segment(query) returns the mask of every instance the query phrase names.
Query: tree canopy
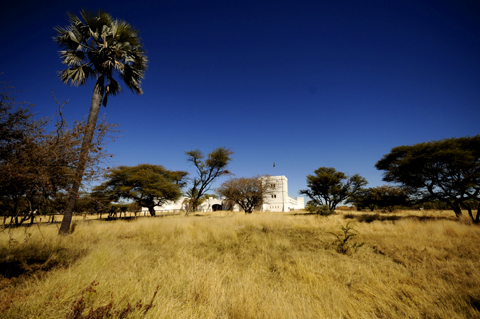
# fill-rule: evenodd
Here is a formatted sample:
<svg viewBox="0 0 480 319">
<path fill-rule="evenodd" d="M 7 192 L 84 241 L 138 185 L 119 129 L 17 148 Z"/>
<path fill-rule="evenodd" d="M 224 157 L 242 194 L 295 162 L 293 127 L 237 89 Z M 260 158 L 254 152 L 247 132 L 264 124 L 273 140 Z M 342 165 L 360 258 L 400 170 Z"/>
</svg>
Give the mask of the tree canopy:
<svg viewBox="0 0 480 319">
<path fill-rule="evenodd" d="M 273 192 L 268 176 L 261 177 L 261 176 L 252 177 L 232 178 L 223 183 L 215 190 L 219 195 L 223 196 L 228 200 L 232 201 L 237 204 L 247 213 L 252 213 L 254 209 L 258 208 L 265 203 L 264 202 L 268 201 L 267 197 Z"/>
<path fill-rule="evenodd" d="M 154 207 L 162 205 L 169 201 L 175 201 L 179 199 L 182 194 L 181 190 L 185 185 L 185 180 L 187 173 L 183 171 L 170 171 L 159 165 L 146 164 L 142 164 L 135 166 L 122 166 L 112 169 L 105 175 L 106 181 L 100 185 L 94 188 L 93 192 L 102 192 L 108 196 L 114 201 L 122 199 L 136 201 L 140 206 L 147 207 L 151 216 L 155 216 L 155 212 Z"/>
<path fill-rule="evenodd" d="M 358 210 L 367 208 L 373 211 L 377 208 L 390 212 L 394 211 L 395 207 L 409 204 L 409 194 L 408 190 L 401 187 L 397 187 L 389 185 L 384 185 L 370 188 L 364 188 L 360 190 L 354 195 L 349 198 L 348 202 L 356 206 Z"/>
<path fill-rule="evenodd" d="M 68 13 L 69 26 L 55 28 L 56 34 L 54 41 L 61 47 L 60 56 L 61 62 L 69 67 L 59 73 L 60 78 L 64 83 L 77 86 L 86 84 L 86 79 L 91 78 L 96 80 L 96 85 L 101 88 L 101 99 L 106 107 L 108 97 L 116 95 L 121 92 L 121 86 L 115 78 L 115 72 L 127 87 L 137 94 L 142 94 L 141 81 L 147 68 L 148 61 L 140 38 L 137 30 L 124 20 L 113 19 L 111 15 L 101 10 L 94 12 L 86 10 L 80 10 L 80 17 L 72 13 Z"/>
<path fill-rule="evenodd" d="M 61 113 L 63 106 L 57 101 L 59 108 L 55 117 L 49 118 L 35 119 L 32 105 L 17 103 L 14 95 L 5 87 L 0 97 L 0 205 L 4 216 L 11 216 L 13 221 L 18 224 L 33 216 L 35 211 L 50 213 L 63 211 L 64 207 L 63 196 L 71 187 L 75 169 L 78 162 L 78 153 L 86 124 L 82 121 L 75 122 L 72 128 L 69 128 Z M 87 158 L 86 165 L 86 173 L 88 181 L 98 176 L 98 164 L 108 155 L 105 151 L 105 137 L 116 126 L 102 122 L 97 127 L 92 145 L 92 151 Z M 53 131 L 47 132 L 47 126 L 55 120 Z"/>
<path fill-rule="evenodd" d="M 470 137 L 452 138 L 415 144 L 408 146 L 399 146 L 394 148 L 380 160 L 375 165 L 377 169 L 384 171 L 384 181 L 400 184 L 416 192 L 420 200 L 428 202 L 438 200 L 445 202 L 455 213 L 459 217 L 462 213 L 461 209 L 467 209 L 470 217 L 478 224 L 480 216 L 480 135 Z M 478 207 L 476 217 L 472 214 L 471 206 L 465 203 L 470 200 L 477 201 Z"/>
<path fill-rule="evenodd" d="M 229 175 L 230 173 L 227 169 L 228 164 L 232 161 L 231 155 L 234 153 L 225 147 L 219 147 L 210 153 L 206 159 L 199 149 L 186 152 L 187 160 L 195 166 L 197 172 L 197 176 L 191 179 L 191 185 L 186 193 L 190 200 L 188 207 L 195 211 L 201 203 L 201 199 L 204 194 L 209 191 L 212 183 L 218 178 L 222 176 Z M 186 211 L 186 217 L 189 213 L 189 210 Z"/>
<path fill-rule="evenodd" d="M 314 171 L 314 175 L 307 175 L 307 185 L 309 189 L 301 190 L 300 193 L 306 195 L 311 199 L 312 203 L 318 206 L 327 205 L 330 210 L 334 210 L 338 204 L 347 199 L 358 192 L 361 188 L 367 184 L 367 180 L 358 174 L 355 174 L 350 177 L 346 176 L 346 174 L 331 167 L 321 167 Z"/>
</svg>

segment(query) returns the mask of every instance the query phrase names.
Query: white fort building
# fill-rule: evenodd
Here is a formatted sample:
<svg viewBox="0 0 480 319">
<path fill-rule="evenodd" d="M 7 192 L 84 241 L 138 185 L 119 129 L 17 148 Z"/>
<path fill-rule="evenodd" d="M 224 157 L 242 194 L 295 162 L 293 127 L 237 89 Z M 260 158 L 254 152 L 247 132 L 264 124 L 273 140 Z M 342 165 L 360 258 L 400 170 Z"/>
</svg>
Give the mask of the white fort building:
<svg viewBox="0 0 480 319">
<path fill-rule="evenodd" d="M 293 198 L 288 195 L 288 179 L 284 175 L 280 176 L 268 176 L 268 181 L 272 190 L 264 200 L 262 211 L 279 212 L 287 212 L 293 210 L 305 209 L 304 197 L 299 197 Z M 201 204 L 198 209 L 200 211 L 205 212 L 221 210 L 227 210 L 227 204 L 224 198 L 217 199 L 210 197 Z M 180 199 L 174 202 L 168 202 L 164 205 L 155 207 L 155 211 L 159 213 L 164 212 L 172 212 L 185 210 L 185 204 L 184 204 L 186 197 L 181 197 Z M 239 205 L 235 205 L 233 211 L 240 211 Z M 143 213 L 148 214 L 148 209 L 144 207 L 142 210 Z"/>
</svg>

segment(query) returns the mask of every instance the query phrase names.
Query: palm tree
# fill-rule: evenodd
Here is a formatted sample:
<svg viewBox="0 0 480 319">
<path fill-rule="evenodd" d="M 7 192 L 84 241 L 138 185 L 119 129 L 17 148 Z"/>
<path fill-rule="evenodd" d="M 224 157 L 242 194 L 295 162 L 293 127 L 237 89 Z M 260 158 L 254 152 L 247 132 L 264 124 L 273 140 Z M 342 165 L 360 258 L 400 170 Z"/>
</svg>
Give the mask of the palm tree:
<svg viewBox="0 0 480 319">
<path fill-rule="evenodd" d="M 109 14 L 100 9 L 97 13 L 82 10 L 80 13 L 81 19 L 74 14 L 68 13 L 69 26 L 63 27 L 55 27 L 56 35 L 53 40 L 61 47 L 60 56 L 63 64 L 67 64 L 68 68 L 59 72 L 59 77 L 64 83 L 77 86 L 84 85 L 88 77 L 96 80 L 93 92 L 89 115 L 75 176 L 67 205 L 59 232 L 62 236 L 69 233 L 73 210 L 83 175 L 95 129 L 101 104 L 106 105 L 109 96 L 114 96 L 122 92 L 119 84 L 114 78 L 114 72 L 135 94 L 142 94 L 141 84 L 148 62 L 143 46 L 138 35 L 138 31 L 125 21 L 113 19 Z"/>
</svg>

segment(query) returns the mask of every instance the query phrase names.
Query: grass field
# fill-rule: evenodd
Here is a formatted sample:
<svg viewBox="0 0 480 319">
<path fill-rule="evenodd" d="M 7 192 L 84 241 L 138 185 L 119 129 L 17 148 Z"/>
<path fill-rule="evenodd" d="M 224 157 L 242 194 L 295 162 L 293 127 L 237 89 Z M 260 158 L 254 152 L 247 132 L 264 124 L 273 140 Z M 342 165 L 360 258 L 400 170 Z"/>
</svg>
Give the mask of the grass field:
<svg viewBox="0 0 480 319">
<path fill-rule="evenodd" d="M 134 318 L 480 318 L 480 227 L 455 220 L 452 212 L 405 212 L 387 215 L 352 212 L 348 211 L 326 218 L 303 214 L 304 212 L 251 214 L 221 212 L 188 217 L 140 218 L 134 221 L 98 221 L 78 222 L 73 234 L 58 238 L 56 225 L 36 225 L 4 231 L 0 234 L 0 318 L 86 318 L 90 311 L 90 318 L 120 317 L 124 314 Z M 347 224 L 355 229 L 357 235 L 346 241 L 344 248 L 352 247 L 344 254 L 334 233 L 343 238 L 341 227 Z"/>
</svg>

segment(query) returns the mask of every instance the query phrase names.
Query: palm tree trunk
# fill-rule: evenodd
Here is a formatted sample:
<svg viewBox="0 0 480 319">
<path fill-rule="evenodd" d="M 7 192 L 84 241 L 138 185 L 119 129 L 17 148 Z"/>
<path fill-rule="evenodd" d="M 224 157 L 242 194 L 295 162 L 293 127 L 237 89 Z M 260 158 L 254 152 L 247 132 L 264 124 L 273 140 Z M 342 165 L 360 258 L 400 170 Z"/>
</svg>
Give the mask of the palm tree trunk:
<svg viewBox="0 0 480 319">
<path fill-rule="evenodd" d="M 104 80 L 103 76 L 100 76 L 97 81 L 94 88 L 88 120 L 86 129 L 80 152 L 78 165 L 76 170 L 72 187 L 62 221 L 58 235 L 67 235 L 70 230 L 71 221 L 73 216 L 73 209 L 75 205 L 85 168 L 94 134 L 102 99 L 104 92 Z"/>
</svg>

